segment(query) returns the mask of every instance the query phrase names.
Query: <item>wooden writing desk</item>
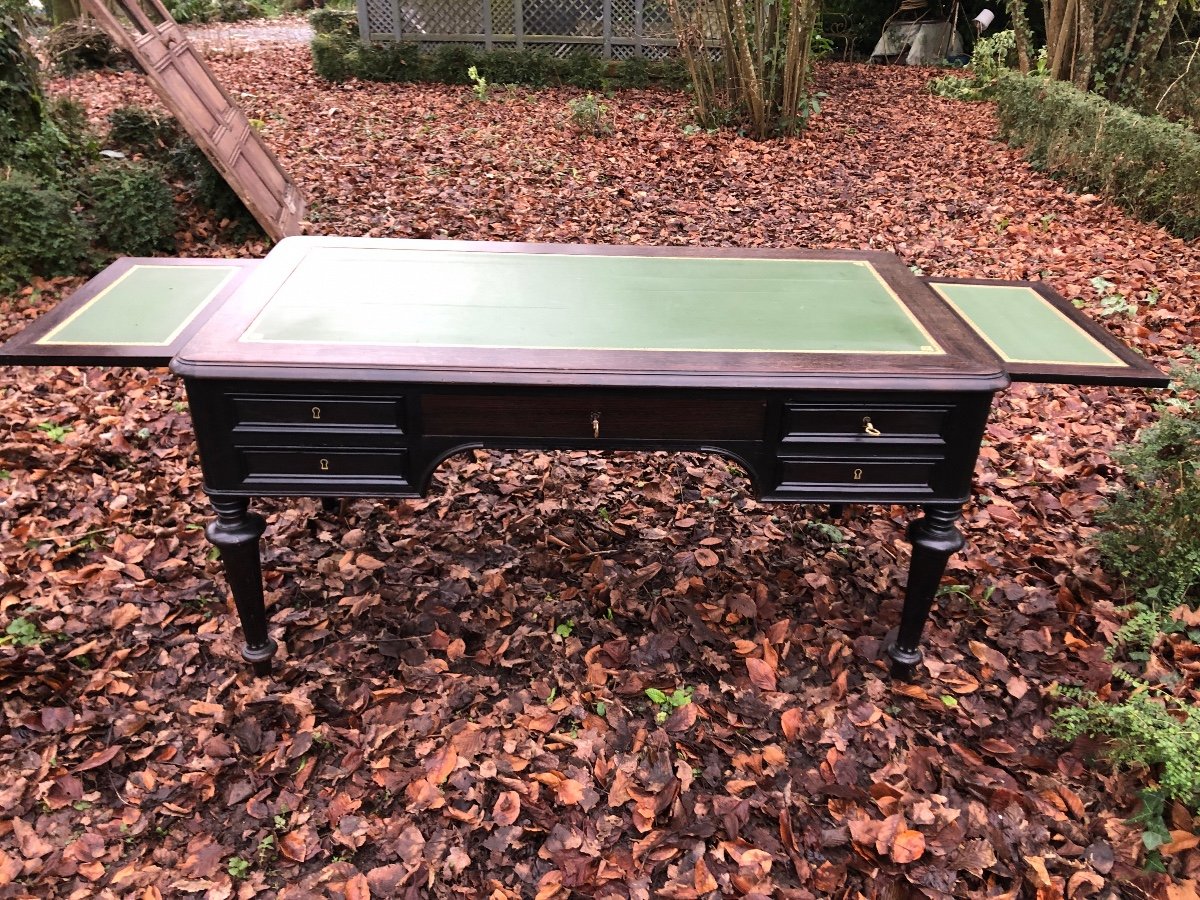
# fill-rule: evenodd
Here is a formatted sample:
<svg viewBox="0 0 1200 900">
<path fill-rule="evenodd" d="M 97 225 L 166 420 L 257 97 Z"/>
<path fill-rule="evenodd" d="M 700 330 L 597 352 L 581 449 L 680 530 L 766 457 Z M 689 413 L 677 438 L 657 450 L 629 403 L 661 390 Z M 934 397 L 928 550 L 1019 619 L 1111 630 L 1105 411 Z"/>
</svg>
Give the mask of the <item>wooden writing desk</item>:
<svg viewBox="0 0 1200 900">
<path fill-rule="evenodd" d="M 921 505 L 925 514 L 909 526 L 912 559 L 897 636 L 889 651 L 895 674 L 908 676 L 920 659 L 920 636 L 948 558 L 964 544 L 956 523 L 966 500 L 992 397 L 1013 378 L 1163 386 L 1166 378 L 1039 285 L 945 282 L 929 287 L 889 254 L 404 241 L 331 237 L 285 239 L 256 267 L 231 263 L 224 277 L 209 265 L 176 292 L 150 286 L 142 306 L 130 305 L 130 279 L 165 263 L 153 260 L 100 276 L 74 299 L 4 348 L 4 355 L 19 362 L 167 362 L 186 382 L 207 492 L 218 515 L 207 535 L 219 548 L 245 634 L 244 658 L 265 675 L 275 650 L 264 609 L 259 550 L 265 522 L 248 508 L 259 496 L 412 497 L 423 495 L 439 462 L 467 448 L 680 450 L 718 453 L 738 461 L 764 501 Z M 134 340 L 123 345 L 105 302 L 117 309 L 143 309 Z"/>
</svg>

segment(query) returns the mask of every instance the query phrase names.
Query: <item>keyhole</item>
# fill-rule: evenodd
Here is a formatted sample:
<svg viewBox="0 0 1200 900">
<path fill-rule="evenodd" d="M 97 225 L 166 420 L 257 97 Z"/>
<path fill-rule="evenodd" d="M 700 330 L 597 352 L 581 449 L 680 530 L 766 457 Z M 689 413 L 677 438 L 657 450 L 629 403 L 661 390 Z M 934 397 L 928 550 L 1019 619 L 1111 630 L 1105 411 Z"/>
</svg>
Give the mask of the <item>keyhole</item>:
<svg viewBox="0 0 1200 900">
<path fill-rule="evenodd" d="M 312 409 L 312 420 L 321 420 L 321 410 L 319 406 L 313 406 Z"/>
<path fill-rule="evenodd" d="M 321 471 L 325 472 L 329 471 L 329 463 L 328 459 L 322 458 L 319 462 L 319 467 Z"/>
<path fill-rule="evenodd" d="M 852 474 L 853 480 L 857 481 L 862 479 L 863 471 L 861 468 L 854 469 Z"/>
<path fill-rule="evenodd" d="M 593 437 L 594 439 L 598 439 L 600 435 L 600 412 L 593 412 L 591 415 L 591 422 Z"/>
</svg>

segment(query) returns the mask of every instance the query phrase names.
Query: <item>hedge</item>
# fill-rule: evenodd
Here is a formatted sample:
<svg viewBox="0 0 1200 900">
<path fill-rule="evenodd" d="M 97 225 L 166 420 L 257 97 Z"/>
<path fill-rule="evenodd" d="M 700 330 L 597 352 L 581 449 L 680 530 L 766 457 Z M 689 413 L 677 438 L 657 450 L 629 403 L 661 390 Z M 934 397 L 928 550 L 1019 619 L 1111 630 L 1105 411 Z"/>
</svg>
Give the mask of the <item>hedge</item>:
<svg viewBox="0 0 1200 900">
<path fill-rule="evenodd" d="M 1175 234 L 1188 240 L 1200 235 L 1200 137 L 1190 129 L 1158 117 L 1147 117 L 1064 83 L 1035 76 L 1003 74 L 994 89 L 1002 135 L 1010 144 L 1026 147 L 1031 165 L 1069 181 L 1080 189 L 1106 193 L 1142 219 L 1156 221 Z"/>
<path fill-rule="evenodd" d="M 446 45 L 431 51 L 422 51 L 414 41 L 363 45 L 358 39 L 355 14 L 320 9 L 309 16 L 315 32 L 311 47 L 316 73 L 330 81 L 342 81 L 352 78 L 384 82 L 428 82 L 470 85 L 467 70 L 473 66 L 491 85 L 520 84 L 538 87 L 568 85 L 590 90 L 658 86 L 684 89 L 689 79 L 679 59 L 653 61 L 637 58 L 623 61 L 599 59 L 579 54 L 560 59 L 542 51 L 510 50 L 481 51 L 469 45 Z"/>
</svg>

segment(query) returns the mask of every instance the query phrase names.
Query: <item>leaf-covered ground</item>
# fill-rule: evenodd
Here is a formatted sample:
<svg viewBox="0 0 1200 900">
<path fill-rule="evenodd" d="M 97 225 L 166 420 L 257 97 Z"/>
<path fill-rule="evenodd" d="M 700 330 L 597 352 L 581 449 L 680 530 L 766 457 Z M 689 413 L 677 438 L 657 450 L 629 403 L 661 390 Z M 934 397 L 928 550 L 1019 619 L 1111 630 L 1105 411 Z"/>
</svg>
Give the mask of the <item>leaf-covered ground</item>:
<svg viewBox="0 0 1200 900">
<path fill-rule="evenodd" d="M 1142 874 L 1135 777 L 1113 775 L 1087 745 L 1064 746 L 1049 737 L 1052 684 L 1105 685 L 1104 646 L 1123 618 L 1123 594 L 1088 545 L 1094 511 L 1122 480 L 1109 452 L 1152 419 L 1153 395 L 1129 389 L 1016 386 L 996 402 L 965 522 L 969 547 L 952 560 L 915 685 L 891 684 L 882 659 L 908 560 L 903 508 L 853 508 L 838 522 L 821 509 L 755 503 L 740 472 L 720 458 L 668 454 L 478 453 L 446 463 L 423 502 L 351 502 L 331 513 L 312 500 L 260 503 L 270 522 L 264 557 L 273 629 L 285 645 L 273 680 L 249 678 L 239 658 L 237 620 L 200 529 L 208 516 L 181 384 L 161 370 L 0 369 L 0 624 L 25 623 L 0 649 L 0 897 L 842 897 L 1129 897 L 1166 895 L 1169 877 Z M 938 100 L 921 91 L 929 72 L 832 64 L 818 70 L 825 108 L 805 137 L 759 145 L 730 134 L 690 134 L 684 96 L 637 90 L 608 98 L 617 132 L 597 139 L 568 127 L 569 90 L 500 90 L 485 104 L 460 87 L 324 83 L 313 75 L 304 47 L 213 53 L 209 62 L 308 194 L 313 233 L 536 241 L 888 249 L 929 274 L 1045 279 L 1163 367 L 1200 336 L 1200 249 L 1031 172 L 1018 153 L 994 142 L 990 108 Z M 113 106 L 152 99 L 136 73 L 93 73 L 54 83 L 100 117 Z M 1200 865 L 1192 819 L 1180 808 L 1168 812 L 1180 839 L 1166 855 L 1176 897 L 1190 897 Z M 82 280 L 48 283 L 2 302 L 1 335 L 13 334 Z M 260 255 L 263 245 L 221 246 L 207 225 L 182 235 L 185 254 Z M 1108 315 L 1091 281 L 1099 277 L 1138 308 Z M 659 709 L 648 688 L 692 700 Z"/>
</svg>

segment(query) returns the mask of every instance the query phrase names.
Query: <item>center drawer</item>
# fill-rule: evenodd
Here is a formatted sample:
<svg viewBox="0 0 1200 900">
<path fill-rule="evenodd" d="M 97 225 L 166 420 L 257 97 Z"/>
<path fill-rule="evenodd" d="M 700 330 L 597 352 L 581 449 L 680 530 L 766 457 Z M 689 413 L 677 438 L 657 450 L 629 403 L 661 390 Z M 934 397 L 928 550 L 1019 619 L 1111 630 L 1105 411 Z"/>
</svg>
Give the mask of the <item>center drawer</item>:
<svg viewBox="0 0 1200 900">
<path fill-rule="evenodd" d="M 432 394 L 421 397 L 422 424 L 425 435 L 440 435 L 577 440 L 730 440 L 761 441 L 764 435 L 767 403 L 763 400 L 722 398 L 654 397 L 600 393 L 526 395 L 474 394 Z"/>
</svg>

